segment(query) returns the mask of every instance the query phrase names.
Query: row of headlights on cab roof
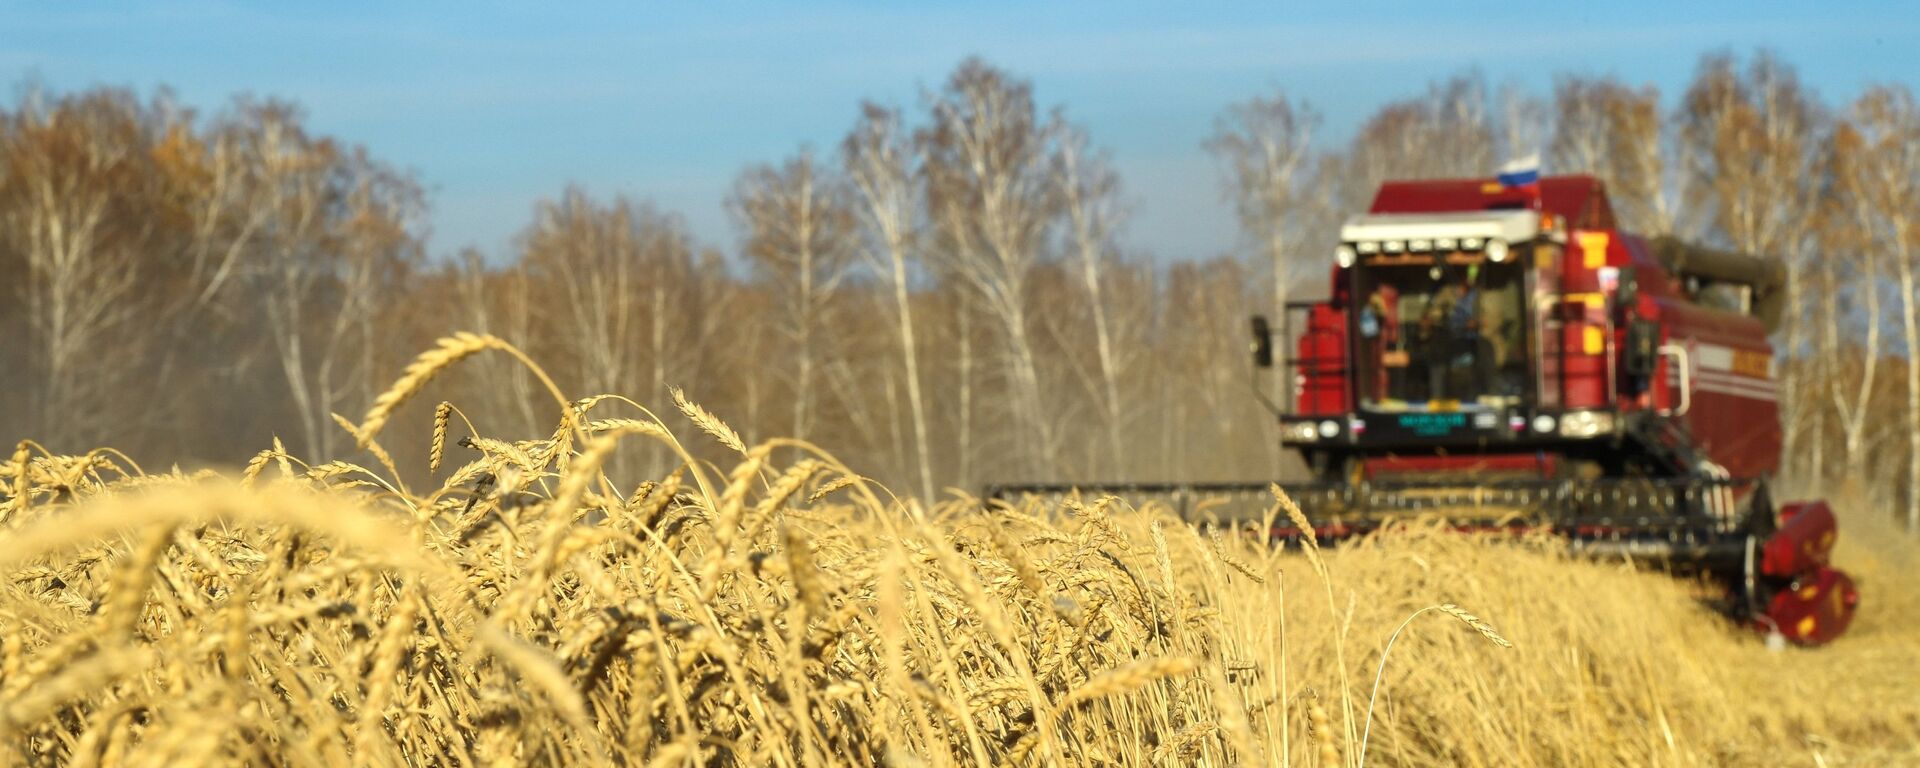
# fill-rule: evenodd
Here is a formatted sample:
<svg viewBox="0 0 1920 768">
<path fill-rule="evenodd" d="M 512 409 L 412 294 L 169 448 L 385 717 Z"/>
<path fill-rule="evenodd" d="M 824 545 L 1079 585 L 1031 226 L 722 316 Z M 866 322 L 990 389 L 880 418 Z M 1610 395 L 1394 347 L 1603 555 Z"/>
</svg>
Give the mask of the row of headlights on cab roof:
<svg viewBox="0 0 1920 768">
<path fill-rule="evenodd" d="M 1466 250 L 1483 250 L 1488 260 L 1497 263 L 1505 261 L 1509 254 L 1509 248 L 1506 241 L 1471 237 L 1458 239 L 1450 238 L 1374 241 L 1363 241 L 1352 244 L 1341 244 L 1335 248 L 1335 261 L 1340 268 L 1352 267 L 1359 255 L 1380 253 L 1395 254 L 1406 252 L 1420 252 Z"/>
</svg>

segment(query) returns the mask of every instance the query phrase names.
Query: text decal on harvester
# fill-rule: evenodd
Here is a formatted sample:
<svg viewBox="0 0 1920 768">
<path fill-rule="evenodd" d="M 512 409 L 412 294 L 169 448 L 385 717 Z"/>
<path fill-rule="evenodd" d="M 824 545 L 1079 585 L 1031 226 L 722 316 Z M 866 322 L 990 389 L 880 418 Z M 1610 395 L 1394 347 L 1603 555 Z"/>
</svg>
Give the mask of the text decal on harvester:
<svg viewBox="0 0 1920 768">
<path fill-rule="evenodd" d="M 1417 436 L 1443 436 L 1458 428 L 1465 426 L 1465 414 L 1457 412 L 1453 413 L 1408 413 L 1399 415 L 1399 426 L 1410 431 Z"/>
</svg>

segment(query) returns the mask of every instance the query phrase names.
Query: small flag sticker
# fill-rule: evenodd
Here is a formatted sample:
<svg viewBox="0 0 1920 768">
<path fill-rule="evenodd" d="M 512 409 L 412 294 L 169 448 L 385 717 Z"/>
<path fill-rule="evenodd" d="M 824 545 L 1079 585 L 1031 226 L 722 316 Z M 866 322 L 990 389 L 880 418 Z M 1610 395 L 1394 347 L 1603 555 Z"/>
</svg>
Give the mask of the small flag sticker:
<svg viewBox="0 0 1920 768">
<path fill-rule="evenodd" d="M 1501 167 L 1496 178 L 1502 187 L 1510 189 L 1531 187 L 1537 185 L 1540 179 L 1540 157 L 1537 152 L 1509 161 Z"/>
</svg>

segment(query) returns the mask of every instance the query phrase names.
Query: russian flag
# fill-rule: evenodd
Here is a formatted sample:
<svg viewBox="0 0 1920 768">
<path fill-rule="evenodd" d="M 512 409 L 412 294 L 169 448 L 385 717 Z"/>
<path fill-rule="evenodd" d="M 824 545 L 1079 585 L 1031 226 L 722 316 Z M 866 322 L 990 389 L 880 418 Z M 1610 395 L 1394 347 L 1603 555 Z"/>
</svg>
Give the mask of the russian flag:
<svg viewBox="0 0 1920 768">
<path fill-rule="evenodd" d="M 1536 152 L 1510 161 L 1501 166 L 1496 178 L 1502 187 L 1510 189 L 1522 189 L 1537 188 L 1540 178 L 1540 154 Z"/>
</svg>

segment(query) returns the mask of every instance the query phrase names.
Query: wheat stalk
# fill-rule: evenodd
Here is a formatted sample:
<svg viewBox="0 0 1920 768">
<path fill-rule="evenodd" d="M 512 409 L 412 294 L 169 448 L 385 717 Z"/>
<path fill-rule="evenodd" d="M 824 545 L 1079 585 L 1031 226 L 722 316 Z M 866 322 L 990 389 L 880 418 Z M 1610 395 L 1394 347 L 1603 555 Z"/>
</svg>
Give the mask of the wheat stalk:
<svg viewBox="0 0 1920 768">
<path fill-rule="evenodd" d="M 1064 706 L 1124 693 L 1136 690 L 1156 680 L 1188 674 L 1196 667 L 1193 659 L 1182 657 L 1160 657 L 1140 661 L 1105 671 L 1089 679 L 1086 683 L 1075 689 L 1062 701 Z"/>
<path fill-rule="evenodd" d="M 589 729 L 589 718 L 585 705 L 560 666 L 546 653 L 533 647 L 490 624 L 484 624 L 478 629 L 477 638 L 487 650 L 514 670 L 522 679 L 541 691 L 560 713 L 571 727 Z"/>
<path fill-rule="evenodd" d="M 98 692 L 101 687 L 133 670 L 147 667 L 154 659 L 154 653 L 146 648 L 104 650 L 81 660 L 63 666 L 59 674 L 34 686 L 0 706 L 0 733 L 11 733 L 52 713 L 55 707 L 73 698 Z"/>
<path fill-rule="evenodd" d="M 416 601 L 404 589 L 395 594 L 394 602 L 381 634 L 374 647 L 374 663 L 366 679 L 365 693 L 360 705 L 358 731 L 363 736 L 369 736 L 375 731 L 392 697 L 399 671 L 413 644 L 414 626 L 417 608 Z"/>
<path fill-rule="evenodd" d="M 13 514 L 17 514 L 25 510 L 27 506 L 28 469 L 31 441 L 20 440 L 10 458 L 12 473 L 10 494 Z"/>
<path fill-rule="evenodd" d="M 1022 586 L 1032 595 L 1037 598 L 1044 598 L 1048 593 L 1044 579 L 1018 543 L 1013 541 L 1002 525 L 990 520 L 986 526 L 990 541 L 1014 571 Z"/>
<path fill-rule="evenodd" d="M 279 455 L 278 450 L 269 448 L 256 453 L 245 466 L 241 478 L 242 487 L 251 487 L 268 462 Z"/>
<path fill-rule="evenodd" d="M 824 617 L 826 613 L 826 586 L 816 564 L 811 542 L 804 532 L 796 525 L 784 525 L 782 531 L 789 569 L 796 594 L 796 603 L 804 609 L 806 616 Z"/>
<path fill-rule="evenodd" d="M 147 601 L 146 594 L 153 580 L 155 566 L 172 543 L 174 526 L 164 523 L 150 532 L 142 545 L 132 551 L 116 574 L 109 600 L 102 613 L 103 633 L 109 636 L 137 628 L 139 616 Z"/>
<path fill-rule="evenodd" d="M 1342 762 L 1339 750 L 1334 740 L 1330 716 L 1325 707 L 1316 697 L 1307 709 L 1309 727 L 1318 749 L 1320 763 L 1327 766 L 1338 765 Z"/>
<path fill-rule="evenodd" d="M 1500 647 L 1511 648 L 1512 644 L 1481 619 L 1452 603 L 1424 607 L 1406 618 L 1390 636 L 1377 665 L 1376 678 L 1369 700 L 1357 758 L 1358 764 L 1356 768 L 1364 768 L 1373 710 L 1378 696 L 1388 657 L 1399 635 L 1419 616 L 1430 611 L 1438 611 L 1461 621 Z"/>
<path fill-rule="evenodd" d="M 820 485 L 807 499 L 808 504 L 817 504 L 828 496 L 857 482 L 859 478 L 852 475 L 842 475 Z"/>
<path fill-rule="evenodd" d="M 419 355 L 405 368 L 401 377 L 377 397 L 360 424 L 357 435 L 358 444 L 362 448 L 380 432 L 396 409 L 417 393 L 442 370 L 472 355 L 485 350 L 506 348 L 505 343 L 492 335 L 459 332 L 438 340 L 435 347 Z"/>
</svg>

